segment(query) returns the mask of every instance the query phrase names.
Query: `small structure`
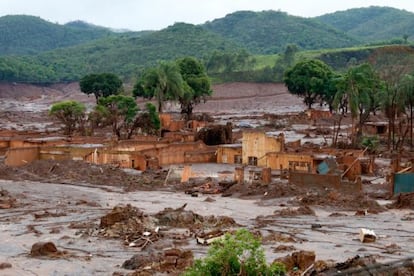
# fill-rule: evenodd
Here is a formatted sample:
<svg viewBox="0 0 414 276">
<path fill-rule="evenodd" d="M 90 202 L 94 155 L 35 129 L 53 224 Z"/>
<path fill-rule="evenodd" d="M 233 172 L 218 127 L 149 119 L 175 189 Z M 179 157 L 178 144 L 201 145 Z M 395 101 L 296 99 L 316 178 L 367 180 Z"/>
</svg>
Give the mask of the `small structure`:
<svg viewBox="0 0 414 276">
<path fill-rule="evenodd" d="M 270 152 L 284 152 L 284 145 L 285 141 L 283 133 L 276 137 L 266 135 L 266 133 L 259 131 L 251 130 L 253 131 L 244 131 L 242 141 L 242 163 L 246 165 L 258 166 L 267 167 L 267 163 L 266 154 Z"/>
<path fill-rule="evenodd" d="M 230 164 L 242 164 L 242 144 L 223 144 L 218 146 L 217 153 L 217 163 Z"/>
</svg>

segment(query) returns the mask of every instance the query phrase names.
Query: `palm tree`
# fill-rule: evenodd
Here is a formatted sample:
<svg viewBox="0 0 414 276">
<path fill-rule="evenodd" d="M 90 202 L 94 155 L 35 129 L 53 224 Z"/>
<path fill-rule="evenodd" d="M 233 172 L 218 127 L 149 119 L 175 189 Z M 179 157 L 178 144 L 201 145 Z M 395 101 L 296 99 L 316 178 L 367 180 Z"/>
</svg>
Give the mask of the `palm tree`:
<svg viewBox="0 0 414 276">
<path fill-rule="evenodd" d="M 179 68 L 176 63 L 167 63 L 163 62 L 165 63 L 160 63 L 157 67 L 149 69 L 141 78 L 135 85 L 133 92 L 134 96 L 141 96 L 147 98 L 155 98 L 157 102 L 158 106 L 158 112 L 161 113 L 163 109 L 163 102 L 170 100 L 176 100 L 183 93 L 184 89 L 184 82 L 180 73 Z"/>
<path fill-rule="evenodd" d="M 410 113 L 409 117 L 410 125 L 409 129 L 410 131 L 410 147 L 413 148 L 413 127 L 414 105 L 414 76 L 409 74 L 405 74 L 399 83 L 399 87 L 401 91 L 404 96 L 405 103 L 405 107 L 408 107 Z"/>
<path fill-rule="evenodd" d="M 174 100 L 178 98 L 178 96 L 182 94 L 184 89 L 184 83 L 178 67 L 175 63 L 161 63 L 156 70 L 157 78 L 157 84 L 155 88 L 154 94 L 157 100 L 158 106 L 158 112 L 161 113 L 163 108 L 163 102 L 169 100 Z"/>
<path fill-rule="evenodd" d="M 370 112 L 374 111 L 378 106 L 379 97 L 378 96 L 381 89 L 381 83 L 378 76 L 370 64 L 363 64 L 358 66 L 349 68 L 348 70 L 338 82 L 337 89 L 339 90 L 335 96 L 334 103 L 335 106 L 342 106 L 344 102 L 349 105 L 352 119 L 352 130 L 351 139 L 353 143 L 357 142 L 362 136 L 362 126 L 369 118 Z M 358 123 L 354 127 L 354 120 L 358 118 Z"/>
</svg>

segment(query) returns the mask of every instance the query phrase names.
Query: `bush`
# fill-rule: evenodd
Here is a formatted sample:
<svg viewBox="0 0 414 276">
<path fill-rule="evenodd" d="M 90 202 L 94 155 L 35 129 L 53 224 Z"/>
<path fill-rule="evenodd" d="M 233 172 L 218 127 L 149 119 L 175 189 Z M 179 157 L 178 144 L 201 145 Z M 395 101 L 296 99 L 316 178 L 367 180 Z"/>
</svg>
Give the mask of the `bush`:
<svg viewBox="0 0 414 276">
<path fill-rule="evenodd" d="M 245 229 L 239 229 L 234 235 L 226 234 L 223 239 L 215 241 L 211 246 L 206 257 L 195 261 L 194 265 L 187 270 L 183 275 L 190 276 L 209 275 L 213 276 L 226 275 L 264 275 L 285 275 L 285 270 L 284 265 L 279 263 L 275 263 L 269 266 L 266 263 L 264 252 L 261 246 L 260 240 L 254 237 L 250 232 Z"/>
<path fill-rule="evenodd" d="M 366 136 L 362 138 L 362 140 L 361 145 L 366 148 L 368 148 L 369 153 L 373 153 L 372 154 L 376 153 L 377 150 L 379 145 L 379 140 L 378 136 Z"/>
</svg>

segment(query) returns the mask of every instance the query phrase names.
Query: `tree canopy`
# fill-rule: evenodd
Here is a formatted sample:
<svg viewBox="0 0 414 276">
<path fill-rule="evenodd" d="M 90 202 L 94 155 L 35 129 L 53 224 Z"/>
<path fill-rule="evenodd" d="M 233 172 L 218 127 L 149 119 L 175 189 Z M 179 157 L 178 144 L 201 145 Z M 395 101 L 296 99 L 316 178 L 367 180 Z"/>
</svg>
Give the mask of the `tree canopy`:
<svg viewBox="0 0 414 276">
<path fill-rule="evenodd" d="M 83 122 L 85 118 L 85 113 L 86 109 L 83 104 L 75 101 L 62 101 L 52 105 L 49 111 L 49 115 L 56 118 L 64 124 L 64 134 L 68 135 L 72 135 L 76 129 L 83 126 Z"/>
<path fill-rule="evenodd" d="M 111 95 L 109 96 L 100 98 L 98 102 L 98 106 L 106 107 L 107 112 L 104 113 L 108 116 L 108 121 L 112 126 L 113 133 L 117 135 L 118 138 L 124 138 L 129 139 L 132 135 L 136 127 L 135 124 L 136 117 L 139 109 L 133 97 L 126 96 L 122 95 Z"/>
<path fill-rule="evenodd" d="M 122 86 L 122 81 L 117 75 L 110 73 L 102 73 L 100 74 L 90 74 L 83 77 L 80 81 L 80 88 L 83 93 L 88 94 L 94 94 L 98 103 L 100 97 L 106 97 L 120 93 Z"/>
<path fill-rule="evenodd" d="M 185 83 L 184 90 L 182 94 L 178 96 L 178 100 L 181 106 L 181 113 L 186 114 L 188 119 L 191 117 L 194 105 L 198 104 L 212 94 L 210 80 L 202 63 L 198 60 L 191 57 L 187 57 L 182 59 L 178 60 L 178 64 L 182 78 Z"/>
<path fill-rule="evenodd" d="M 184 82 L 178 66 L 176 62 L 162 62 L 157 67 L 149 68 L 137 82 L 134 86 L 133 93 L 134 97 L 142 97 L 150 99 L 155 98 L 158 105 L 158 112 L 161 113 L 163 109 L 163 102 L 170 100 L 176 100 L 180 96 L 182 96 L 185 88 L 185 82 Z"/>
<path fill-rule="evenodd" d="M 311 60 L 305 60 L 299 62 L 285 72 L 284 82 L 290 93 L 303 98 L 306 105 L 310 108 L 318 99 L 322 99 L 328 88 L 331 79 L 333 75 L 331 68 L 322 61 L 313 59 Z"/>
</svg>

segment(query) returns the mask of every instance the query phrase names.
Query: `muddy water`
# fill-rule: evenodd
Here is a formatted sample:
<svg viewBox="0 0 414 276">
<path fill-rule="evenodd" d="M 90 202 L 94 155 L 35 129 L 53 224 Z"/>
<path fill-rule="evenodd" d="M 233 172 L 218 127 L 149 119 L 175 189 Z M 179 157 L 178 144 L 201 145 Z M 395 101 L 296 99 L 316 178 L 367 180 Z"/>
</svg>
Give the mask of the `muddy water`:
<svg viewBox="0 0 414 276">
<path fill-rule="evenodd" d="M 138 249 L 125 247 L 119 239 L 104 239 L 96 235 L 82 235 L 79 230 L 70 227 L 71 223 L 90 223 L 98 225 L 100 217 L 105 214 L 115 205 L 129 203 L 150 214 L 155 213 L 167 207 L 177 208 L 187 202 L 187 209 L 202 215 L 222 215 L 234 217 L 236 222 L 252 229 L 257 228 L 266 236 L 272 233 L 283 233 L 292 237 L 296 241 L 287 243 L 276 241 L 265 244 L 266 256 L 270 263 L 275 257 L 286 255 L 291 252 L 274 253 L 274 248 L 280 244 L 291 245 L 298 249 L 312 250 L 316 252 L 317 259 L 341 261 L 356 255 L 378 254 L 378 261 L 386 261 L 414 255 L 414 235 L 411 222 L 401 219 L 409 214 L 409 210 L 395 210 L 380 214 L 357 217 L 350 213 L 343 217 L 328 217 L 332 211 L 321 208 L 314 208 L 317 216 L 305 216 L 285 218 L 271 216 L 281 203 L 286 203 L 288 199 L 248 200 L 209 195 L 217 201 L 208 203 L 204 201 L 207 196 L 191 197 L 183 193 L 162 192 L 158 191 L 124 193 L 115 187 L 101 187 L 25 182 L 0 181 L 0 189 L 4 189 L 17 199 L 19 207 L 0 210 L 0 262 L 9 262 L 14 267 L 0 271 L 0 275 L 110 275 L 116 271 L 125 271 L 119 267 L 135 253 Z M 28 256 L 32 244 L 41 241 L 50 241 L 56 244 L 59 250 L 66 250 L 70 255 L 60 259 L 52 259 L 32 258 Z M 361 227 L 373 229 L 379 237 L 375 243 L 363 244 L 358 240 L 358 232 Z M 207 249 L 192 242 L 186 246 L 195 252 L 196 257 L 201 257 Z M 397 254 L 385 253 L 386 247 L 395 243 L 401 248 Z M 34 218 L 34 214 L 42 214 L 45 210 L 53 214 L 65 214 L 57 217 Z M 266 222 L 259 225 L 255 219 L 258 216 L 267 217 Z M 314 230 L 310 229 L 313 223 L 322 226 Z"/>
</svg>

